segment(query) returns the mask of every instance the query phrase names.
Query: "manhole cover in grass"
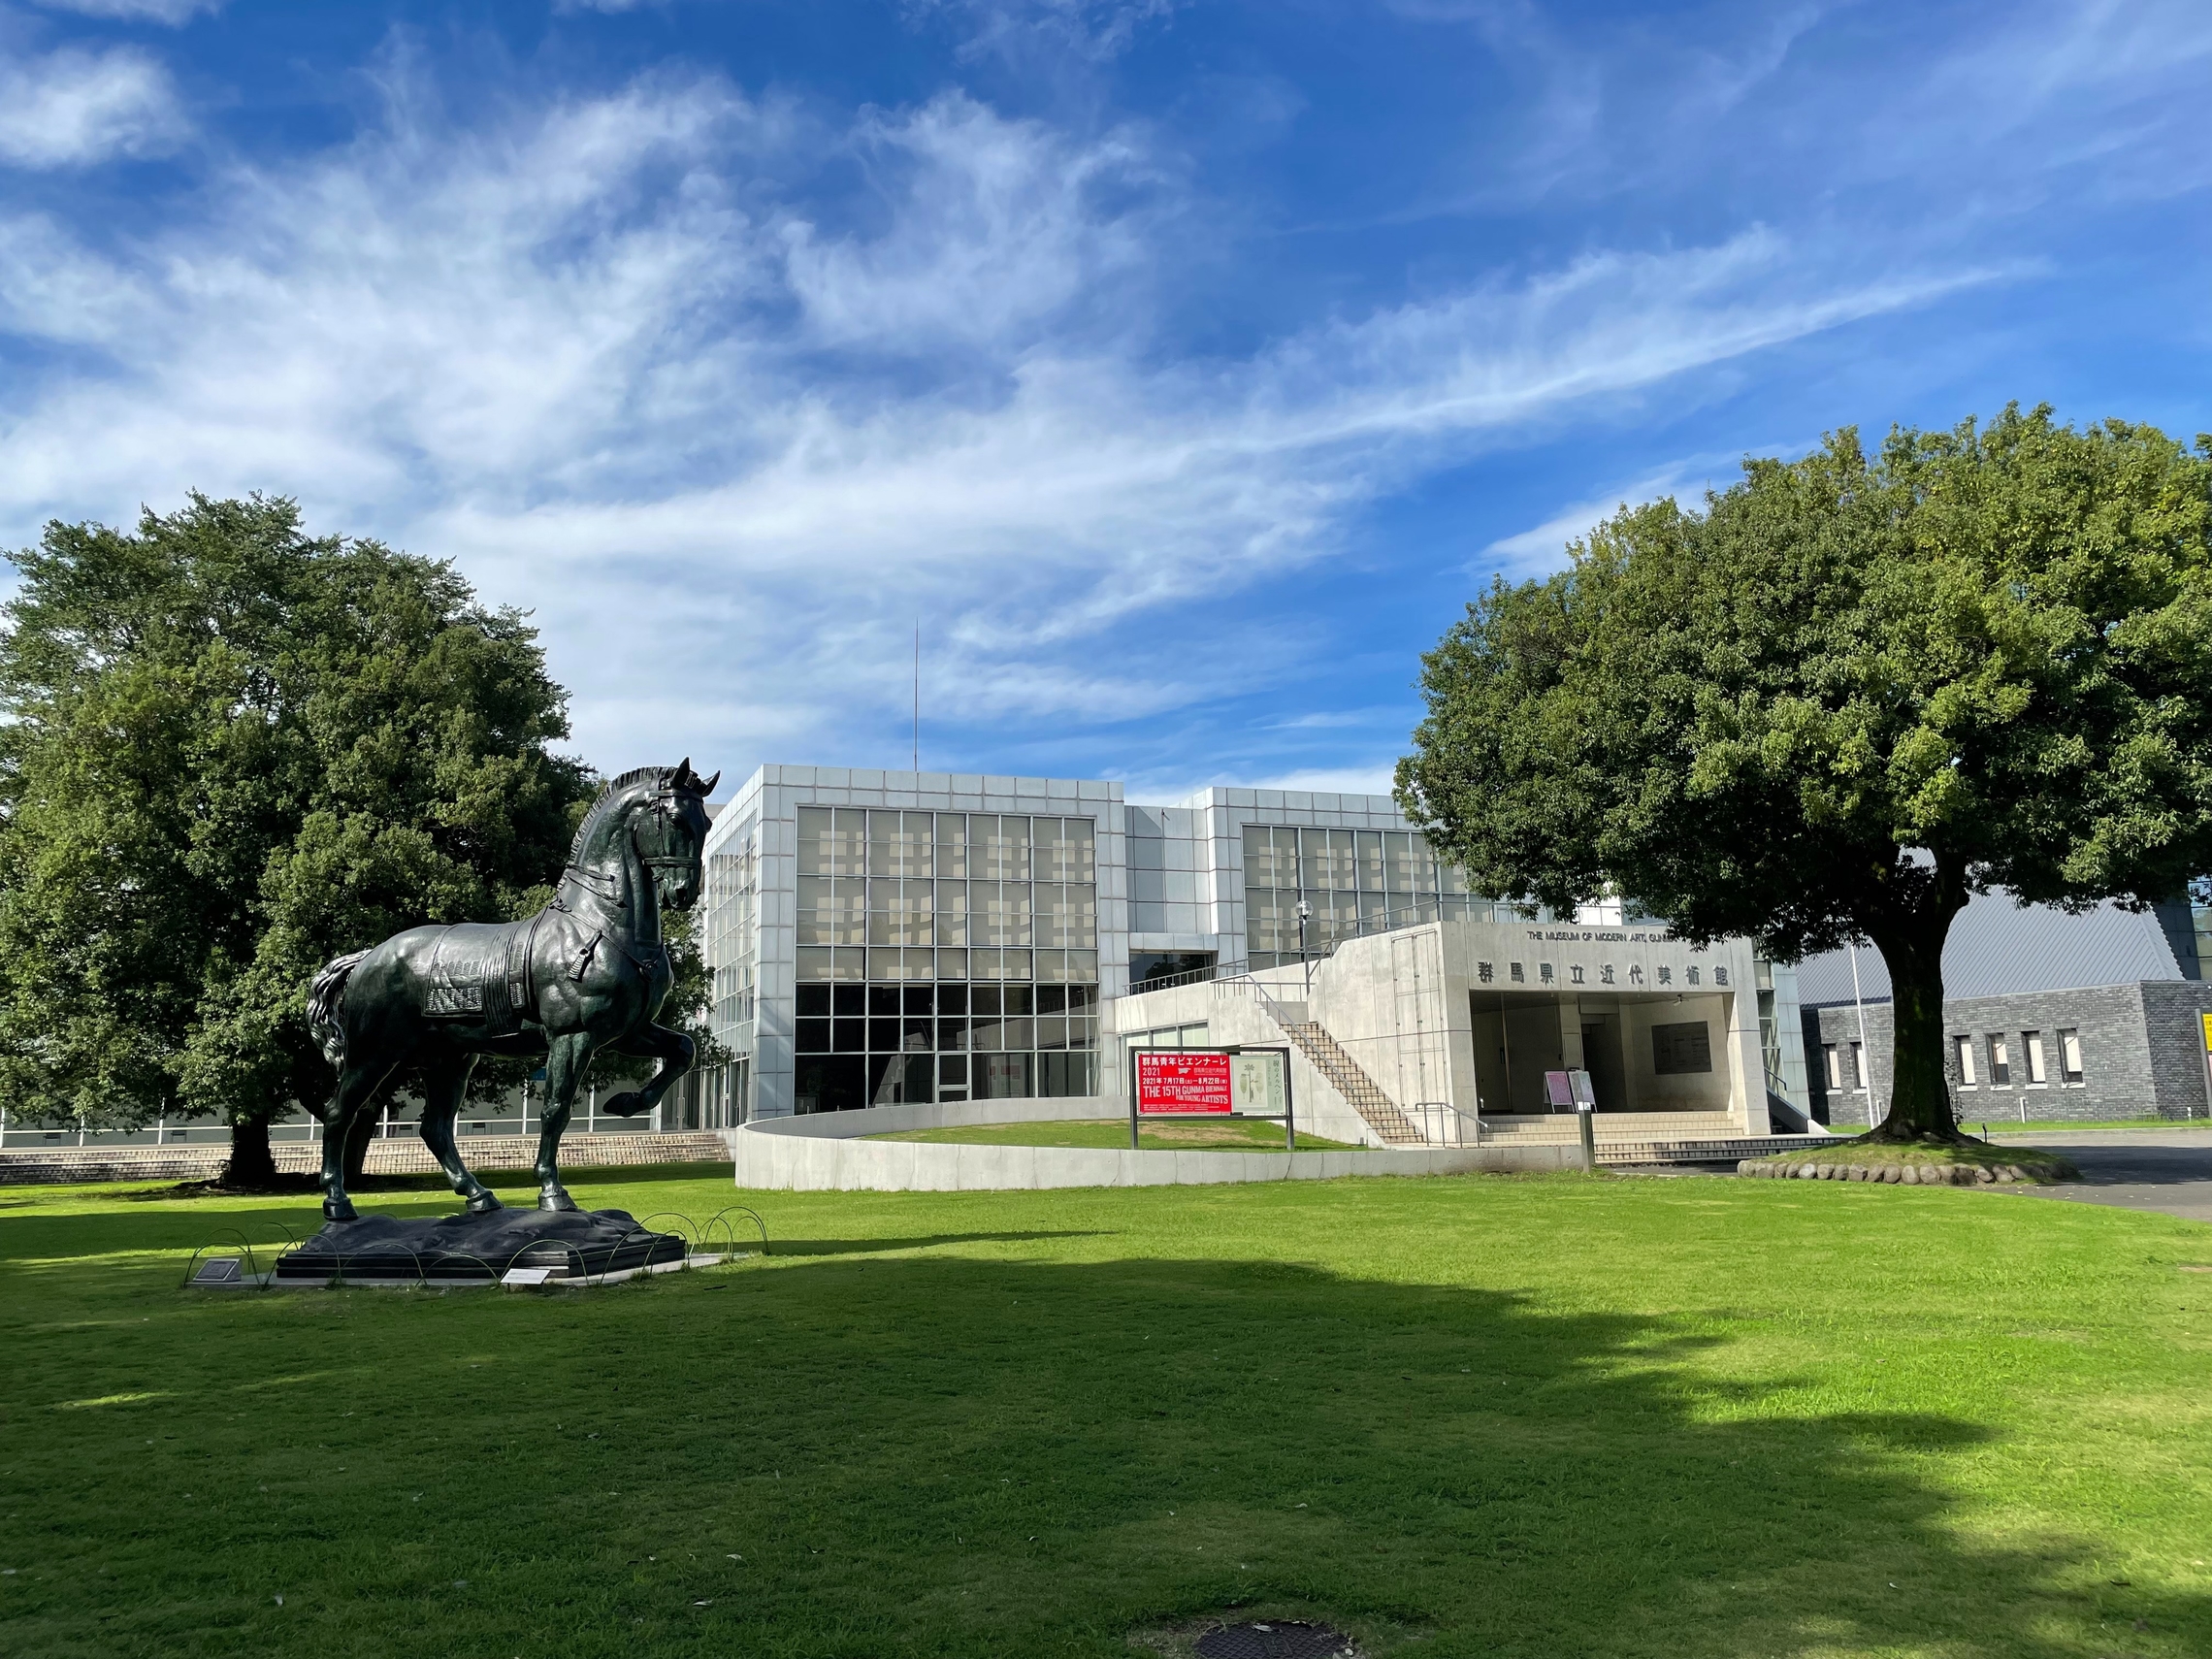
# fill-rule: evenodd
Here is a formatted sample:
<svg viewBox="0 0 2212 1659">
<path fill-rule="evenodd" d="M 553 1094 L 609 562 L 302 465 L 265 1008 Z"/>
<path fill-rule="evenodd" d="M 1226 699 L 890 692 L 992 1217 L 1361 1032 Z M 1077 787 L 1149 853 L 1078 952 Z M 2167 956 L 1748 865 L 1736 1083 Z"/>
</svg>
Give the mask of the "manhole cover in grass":
<svg viewBox="0 0 2212 1659">
<path fill-rule="evenodd" d="M 1198 1637 L 1193 1645 L 1200 1659 L 1332 1659 L 1354 1652 L 1350 1639 L 1343 1633 L 1321 1624 L 1301 1621 L 1254 1621 L 1220 1627 Z"/>
</svg>

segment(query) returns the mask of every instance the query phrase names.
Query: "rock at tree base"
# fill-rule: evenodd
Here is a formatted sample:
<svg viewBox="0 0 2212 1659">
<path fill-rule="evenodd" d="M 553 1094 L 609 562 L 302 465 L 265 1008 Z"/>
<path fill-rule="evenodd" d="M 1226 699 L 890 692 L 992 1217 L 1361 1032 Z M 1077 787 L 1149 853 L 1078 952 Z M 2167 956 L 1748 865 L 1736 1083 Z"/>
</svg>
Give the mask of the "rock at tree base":
<svg viewBox="0 0 2212 1659">
<path fill-rule="evenodd" d="M 642 1230 L 629 1213 L 619 1210 L 562 1212 L 511 1209 L 482 1215 L 463 1214 L 424 1220 L 374 1215 L 327 1225 L 296 1251 L 279 1257 L 276 1270 L 277 1281 L 381 1280 L 484 1281 L 500 1279 L 511 1268 L 546 1268 L 555 1278 L 595 1276 L 685 1259 L 688 1247 L 682 1236 Z"/>
</svg>

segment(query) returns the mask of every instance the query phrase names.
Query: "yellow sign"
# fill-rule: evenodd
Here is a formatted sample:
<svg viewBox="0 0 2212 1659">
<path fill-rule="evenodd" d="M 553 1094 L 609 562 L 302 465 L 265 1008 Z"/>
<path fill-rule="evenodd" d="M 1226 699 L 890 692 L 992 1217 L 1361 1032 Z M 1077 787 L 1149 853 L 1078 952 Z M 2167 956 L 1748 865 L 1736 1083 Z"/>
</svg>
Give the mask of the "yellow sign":
<svg viewBox="0 0 2212 1659">
<path fill-rule="evenodd" d="M 2207 1013 L 2200 1016 L 2202 1024 L 2206 1053 L 2212 1055 L 2212 1013 Z"/>
</svg>

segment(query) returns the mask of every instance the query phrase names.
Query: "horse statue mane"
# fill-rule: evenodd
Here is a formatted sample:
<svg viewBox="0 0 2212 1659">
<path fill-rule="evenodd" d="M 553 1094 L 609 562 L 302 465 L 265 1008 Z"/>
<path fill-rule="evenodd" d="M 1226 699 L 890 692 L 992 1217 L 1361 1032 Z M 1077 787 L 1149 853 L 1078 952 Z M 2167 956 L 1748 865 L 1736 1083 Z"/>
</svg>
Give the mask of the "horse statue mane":
<svg viewBox="0 0 2212 1659">
<path fill-rule="evenodd" d="M 655 793 L 690 794 L 702 799 L 709 795 L 721 776 L 720 771 L 701 781 L 693 771 L 687 757 L 672 767 L 648 765 L 633 768 L 604 783 L 577 829 L 568 857 L 571 866 L 583 857 L 593 837 L 601 831 L 613 814 L 634 803 L 632 793 L 635 785 L 651 782 Z"/>
</svg>

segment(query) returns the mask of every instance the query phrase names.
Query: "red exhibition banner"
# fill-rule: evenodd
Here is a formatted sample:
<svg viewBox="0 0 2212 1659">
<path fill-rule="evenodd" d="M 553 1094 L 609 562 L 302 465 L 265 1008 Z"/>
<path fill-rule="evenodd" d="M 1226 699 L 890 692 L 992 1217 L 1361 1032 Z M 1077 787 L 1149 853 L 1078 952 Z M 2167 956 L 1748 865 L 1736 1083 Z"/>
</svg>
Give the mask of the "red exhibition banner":
<svg viewBox="0 0 2212 1659">
<path fill-rule="evenodd" d="M 1137 1106 L 1140 1114 L 1229 1114 L 1233 1109 L 1230 1057 L 1226 1054 L 1167 1051 L 1137 1051 L 1133 1057 L 1136 1063 Z"/>
</svg>

